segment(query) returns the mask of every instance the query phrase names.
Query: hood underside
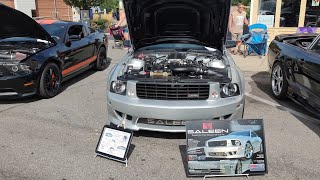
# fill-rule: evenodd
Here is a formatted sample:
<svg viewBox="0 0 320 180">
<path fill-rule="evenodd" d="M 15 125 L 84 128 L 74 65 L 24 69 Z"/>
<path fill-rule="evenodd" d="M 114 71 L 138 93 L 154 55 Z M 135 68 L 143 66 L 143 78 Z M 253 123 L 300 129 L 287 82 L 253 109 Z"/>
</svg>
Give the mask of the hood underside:
<svg viewBox="0 0 320 180">
<path fill-rule="evenodd" d="M 5 38 L 16 37 L 25 37 L 46 40 L 54 43 L 55 42 L 47 32 L 35 21 L 31 18 L 25 14 L 19 11 L 6 6 L 2 4 L 0 4 L 0 20 L 1 24 L 0 29 L 0 40 Z"/>
<path fill-rule="evenodd" d="M 228 20 L 230 9 L 230 0 L 161 0 L 157 1 L 153 0 L 123 0 L 132 44 L 134 49 L 139 49 L 139 48 L 155 44 L 164 43 L 187 43 L 198 44 L 214 48 L 221 50 L 225 40 L 227 30 Z"/>
</svg>

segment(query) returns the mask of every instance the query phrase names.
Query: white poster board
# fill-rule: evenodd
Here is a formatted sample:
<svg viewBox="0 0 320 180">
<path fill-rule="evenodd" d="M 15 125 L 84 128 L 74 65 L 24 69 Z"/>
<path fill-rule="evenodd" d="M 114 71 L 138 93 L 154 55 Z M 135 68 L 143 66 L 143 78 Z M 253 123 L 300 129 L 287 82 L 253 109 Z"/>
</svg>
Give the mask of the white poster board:
<svg viewBox="0 0 320 180">
<path fill-rule="evenodd" d="M 258 19 L 257 23 L 265 24 L 268 28 L 270 27 L 274 27 L 274 15 L 258 15 Z"/>
</svg>

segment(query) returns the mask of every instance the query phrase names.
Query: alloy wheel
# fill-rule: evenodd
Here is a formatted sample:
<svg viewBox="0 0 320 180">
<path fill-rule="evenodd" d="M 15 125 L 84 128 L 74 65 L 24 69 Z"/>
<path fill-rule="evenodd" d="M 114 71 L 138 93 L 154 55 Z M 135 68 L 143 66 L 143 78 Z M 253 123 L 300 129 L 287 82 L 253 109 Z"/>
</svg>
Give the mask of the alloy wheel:
<svg viewBox="0 0 320 180">
<path fill-rule="evenodd" d="M 54 92 L 58 91 L 58 90 L 60 86 L 60 77 L 58 73 L 60 73 L 56 70 L 51 68 L 46 72 L 45 81 L 45 87 L 48 92 Z"/>
<path fill-rule="evenodd" d="M 253 153 L 253 146 L 249 143 L 247 143 L 245 149 L 245 156 L 248 160 L 249 159 L 252 157 Z"/>
<path fill-rule="evenodd" d="M 282 92 L 283 86 L 283 73 L 281 67 L 278 65 L 277 65 L 273 68 L 272 75 L 272 89 L 274 94 L 278 96 Z"/>
</svg>

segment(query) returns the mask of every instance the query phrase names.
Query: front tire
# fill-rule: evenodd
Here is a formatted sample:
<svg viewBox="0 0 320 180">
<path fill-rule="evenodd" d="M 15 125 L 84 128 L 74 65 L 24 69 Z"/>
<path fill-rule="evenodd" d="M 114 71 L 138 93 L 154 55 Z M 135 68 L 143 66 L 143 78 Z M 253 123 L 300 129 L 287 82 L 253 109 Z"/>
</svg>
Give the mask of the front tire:
<svg viewBox="0 0 320 180">
<path fill-rule="evenodd" d="M 107 58 L 106 48 L 105 47 L 101 47 L 99 50 L 97 58 L 96 63 L 95 69 L 99 71 L 105 70 L 106 69 L 108 65 Z"/>
<path fill-rule="evenodd" d="M 236 164 L 235 174 L 242 174 L 242 165 L 241 161 L 238 161 L 237 166 Z"/>
<path fill-rule="evenodd" d="M 286 73 L 284 67 L 280 62 L 276 62 L 273 67 L 272 69 L 271 78 L 272 93 L 276 99 L 285 99 L 288 91 L 288 83 L 286 77 Z"/>
<path fill-rule="evenodd" d="M 253 147 L 251 143 L 249 142 L 247 142 L 245 148 L 244 157 L 247 159 L 251 159 L 253 155 Z"/>
<path fill-rule="evenodd" d="M 51 98 L 55 96 L 60 93 L 61 88 L 62 76 L 60 68 L 54 63 L 48 63 L 43 70 L 40 78 L 39 91 L 39 95 L 43 98 Z"/>
</svg>

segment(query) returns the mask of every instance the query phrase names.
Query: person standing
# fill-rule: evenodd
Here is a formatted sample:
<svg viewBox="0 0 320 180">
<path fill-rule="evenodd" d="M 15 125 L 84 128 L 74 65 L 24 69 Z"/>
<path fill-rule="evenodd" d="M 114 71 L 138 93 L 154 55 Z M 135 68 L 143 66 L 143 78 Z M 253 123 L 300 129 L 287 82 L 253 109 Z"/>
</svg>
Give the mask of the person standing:
<svg viewBox="0 0 320 180">
<path fill-rule="evenodd" d="M 229 29 L 233 41 L 236 41 L 236 48 L 231 49 L 231 53 L 233 54 L 237 54 L 238 52 L 241 54 L 243 54 L 241 50 L 240 49 L 242 43 L 241 38 L 243 34 L 243 26 L 244 24 L 249 25 L 249 23 L 246 17 L 246 13 L 244 10 L 245 7 L 244 6 L 242 3 L 238 3 L 236 11 L 232 12 L 229 18 Z"/>
<path fill-rule="evenodd" d="M 121 27 L 123 30 L 124 39 L 127 40 L 129 40 L 129 33 L 126 17 L 124 9 L 123 1 L 121 0 L 119 0 L 119 17 L 120 15 L 118 23 L 114 26 L 117 27 Z"/>
</svg>

